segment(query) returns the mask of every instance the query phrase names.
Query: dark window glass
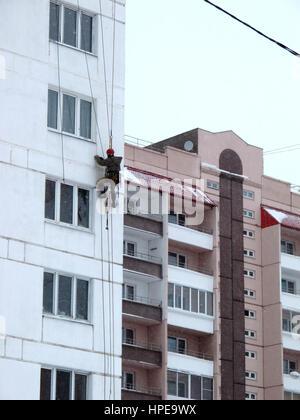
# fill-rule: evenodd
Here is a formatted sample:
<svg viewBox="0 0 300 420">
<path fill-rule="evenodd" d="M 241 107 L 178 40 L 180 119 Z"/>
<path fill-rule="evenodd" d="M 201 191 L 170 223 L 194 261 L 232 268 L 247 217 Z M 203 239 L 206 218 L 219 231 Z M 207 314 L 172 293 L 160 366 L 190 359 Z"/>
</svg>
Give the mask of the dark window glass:
<svg viewBox="0 0 300 420">
<path fill-rule="evenodd" d="M 52 90 L 48 90 L 48 123 L 47 123 L 49 128 L 57 129 L 58 127 L 58 92 Z"/>
<path fill-rule="evenodd" d="M 76 317 L 77 319 L 86 320 L 88 319 L 88 304 L 89 286 L 89 282 L 87 281 L 78 279 L 77 282 L 77 292 L 76 313 Z"/>
<path fill-rule="evenodd" d="M 40 400 L 43 401 L 50 401 L 51 399 L 51 385 L 52 371 L 47 369 L 41 369 L 41 373 L 40 392 Z"/>
<path fill-rule="evenodd" d="M 176 214 L 172 211 L 170 211 L 170 213 L 168 217 L 168 219 L 169 223 L 176 224 L 177 224 L 177 218 Z"/>
<path fill-rule="evenodd" d="M 168 263 L 171 265 L 177 266 L 178 265 L 177 262 L 177 254 L 175 253 L 169 252 L 168 257 Z"/>
<path fill-rule="evenodd" d="M 82 13 L 81 22 L 81 49 L 88 52 L 92 52 L 92 45 L 93 25 L 93 18 L 87 15 L 83 14 Z"/>
<path fill-rule="evenodd" d="M 179 255 L 179 260 L 178 258 L 179 262 L 179 267 L 184 268 L 186 268 L 186 257 L 182 255 Z"/>
<path fill-rule="evenodd" d="M 174 284 L 169 283 L 168 286 L 168 306 L 172 308 L 174 307 Z"/>
<path fill-rule="evenodd" d="M 207 298 L 207 315 L 212 316 L 214 315 L 213 300 L 213 293 L 209 293 L 208 291 Z"/>
<path fill-rule="evenodd" d="M 58 369 L 56 377 L 56 400 L 59 401 L 69 401 L 71 398 L 71 374 L 70 372 L 60 371 Z"/>
<path fill-rule="evenodd" d="M 205 314 L 206 310 L 205 297 L 205 292 L 201 292 L 200 290 L 199 295 L 199 312 L 203 314 Z"/>
<path fill-rule="evenodd" d="M 135 389 L 135 378 L 133 373 L 127 373 L 127 372 L 123 374 L 123 385 L 125 389 L 127 389 L 131 390 Z"/>
<path fill-rule="evenodd" d="M 59 26 L 60 28 L 60 6 L 56 4 L 51 2 L 50 5 L 50 21 L 49 36 L 51 40 L 55 41 L 59 41 L 60 39 Z"/>
<path fill-rule="evenodd" d="M 168 351 L 172 352 L 177 353 L 177 342 L 176 338 L 170 337 L 168 337 Z"/>
<path fill-rule="evenodd" d="M 178 397 L 184 398 L 188 398 L 189 396 L 189 377 L 188 375 L 179 373 L 178 376 Z"/>
<path fill-rule="evenodd" d="M 59 286 L 58 307 L 58 314 L 63 316 L 67 316 L 70 317 L 72 313 L 72 278 L 64 276 L 59 276 Z"/>
<path fill-rule="evenodd" d="M 133 243 L 127 243 L 127 255 L 131 256 L 135 256 L 136 255 L 135 248 L 135 244 Z"/>
<path fill-rule="evenodd" d="M 126 289 L 125 298 L 128 300 L 134 301 L 135 295 L 135 288 L 133 286 L 125 285 Z"/>
<path fill-rule="evenodd" d="M 178 344 L 177 342 L 178 350 L 177 348 L 178 352 L 178 353 L 182 354 L 186 354 L 186 340 L 182 339 L 178 339 Z"/>
<path fill-rule="evenodd" d="M 80 189 L 79 187 L 78 192 L 78 226 L 86 228 L 89 228 L 89 208 L 90 194 L 88 190 Z"/>
<path fill-rule="evenodd" d="M 182 309 L 181 298 L 181 287 L 179 286 L 175 286 L 175 307 L 179 309 Z"/>
<path fill-rule="evenodd" d="M 85 401 L 87 398 L 87 377 L 84 375 L 75 374 L 75 400 L 78 401 Z"/>
<path fill-rule="evenodd" d="M 178 224 L 181 226 L 185 226 L 186 224 L 186 216 L 182 214 L 179 214 L 178 217 Z"/>
<path fill-rule="evenodd" d="M 74 97 L 67 95 L 63 95 L 63 131 L 67 133 L 74 134 L 75 134 L 75 116 L 76 100 Z"/>
<path fill-rule="evenodd" d="M 53 303 L 54 305 L 54 275 L 51 273 L 44 273 L 44 277 L 43 298 L 43 309 L 45 313 L 48 313 L 53 314 L 54 312 Z"/>
<path fill-rule="evenodd" d="M 190 289 L 185 287 L 183 287 L 183 309 L 187 311 L 190 311 Z"/>
<path fill-rule="evenodd" d="M 64 12 L 64 43 L 68 45 L 76 47 L 77 45 L 77 15 L 76 11 L 69 9 L 65 7 Z"/>
<path fill-rule="evenodd" d="M 92 103 L 84 100 L 80 100 L 80 136 L 89 139 L 91 139 L 91 125 L 92 109 Z"/>
<path fill-rule="evenodd" d="M 202 386 L 203 390 L 203 400 L 213 400 L 213 379 L 209 378 L 203 378 Z"/>
<path fill-rule="evenodd" d="M 202 399 L 201 392 L 201 377 L 195 376 L 191 376 L 191 398 L 195 400 L 200 400 Z"/>
<path fill-rule="evenodd" d="M 191 311 L 195 313 L 197 313 L 199 312 L 198 297 L 198 290 L 194 289 L 192 289 L 191 292 Z"/>
<path fill-rule="evenodd" d="M 61 192 L 60 213 L 60 221 L 64 223 L 73 224 L 73 187 L 65 184 L 61 184 Z"/>
<path fill-rule="evenodd" d="M 168 371 L 168 380 L 167 378 L 168 386 L 168 395 L 175 396 L 177 396 L 177 376 L 176 372 L 174 372 Z"/>
<path fill-rule="evenodd" d="M 45 195 L 45 217 L 46 219 L 55 220 L 55 199 L 56 183 L 53 181 L 46 180 Z"/>
</svg>

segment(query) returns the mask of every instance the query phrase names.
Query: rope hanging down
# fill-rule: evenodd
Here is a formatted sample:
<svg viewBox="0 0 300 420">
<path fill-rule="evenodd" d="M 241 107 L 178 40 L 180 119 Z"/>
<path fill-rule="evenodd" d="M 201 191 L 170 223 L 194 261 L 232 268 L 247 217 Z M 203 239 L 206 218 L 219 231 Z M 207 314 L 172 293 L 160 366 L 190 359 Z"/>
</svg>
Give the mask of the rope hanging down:
<svg viewBox="0 0 300 420">
<path fill-rule="evenodd" d="M 208 0 L 203 0 L 207 3 L 224 13 L 240 23 L 259 34 L 261 36 L 274 43 L 281 48 L 295 56 L 300 57 L 300 54 L 283 44 L 268 36 L 262 32 L 258 30 L 244 21 L 235 16 L 224 9 Z"/>
</svg>

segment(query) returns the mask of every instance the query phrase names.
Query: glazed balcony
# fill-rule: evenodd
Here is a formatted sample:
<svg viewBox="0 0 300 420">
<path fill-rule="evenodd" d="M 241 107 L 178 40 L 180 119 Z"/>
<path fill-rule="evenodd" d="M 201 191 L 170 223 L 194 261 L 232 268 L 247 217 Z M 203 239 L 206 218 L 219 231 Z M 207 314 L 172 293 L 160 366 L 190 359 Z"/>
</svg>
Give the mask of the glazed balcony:
<svg viewBox="0 0 300 420">
<path fill-rule="evenodd" d="M 123 340 L 123 359 L 127 364 L 136 365 L 140 367 L 142 366 L 149 369 L 158 368 L 162 366 L 162 351 L 160 346 L 154 344 L 142 342 L 138 342 L 131 340 Z"/>
<path fill-rule="evenodd" d="M 162 323 L 162 302 L 158 300 L 146 297 L 138 297 L 136 296 L 132 299 L 123 299 L 123 318 L 127 319 L 131 322 L 133 320 L 140 324 L 147 325 L 156 325 Z"/>
<path fill-rule="evenodd" d="M 182 371 L 191 372 L 196 375 L 200 376 L 209 377 L 214 377 L 214 369 L 213 356 L 204 353 L 198 352 L 188 351 L 188 349 L 185 353 L 168 351 L 168 369 L 173 370 L 177 370 L 179 365 Z"/>
<path fill-rule="evenodd" d="M 290 271 L 295 273 L 300 272 L 300 256 L 292 255 L 285 253 L 281 253 L 281 265 L 283 269 L 286 269 Z"/>
</svg>

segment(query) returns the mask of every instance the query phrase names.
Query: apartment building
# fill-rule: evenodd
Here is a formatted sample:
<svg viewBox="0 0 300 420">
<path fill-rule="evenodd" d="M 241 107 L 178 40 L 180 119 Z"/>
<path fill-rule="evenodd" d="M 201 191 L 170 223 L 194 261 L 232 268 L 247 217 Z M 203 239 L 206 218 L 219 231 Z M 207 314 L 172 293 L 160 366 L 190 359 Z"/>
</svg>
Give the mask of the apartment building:
<svg viewBox="0 0 300 420">
<path fill-rule="evenodd" d="M 96 400 L 121 398 L 121 355 L 122 245 L 119 240 L 123 233 L 123 218 L 117 215 L 109 216 L 109 225 L 115 228 L 106 230 L 106 218 L 96 211 L 97 194 L 95 188 L 97 180 L 104 174 L 97 166 L 93 157 L 97 154 L 104 158 L 112 132 L 113 146 L 118 156 L 123 156 L 124 70 L 125 1 L 97 0 L 8 0 L 0 3 L 0 56 L 1 60 L 0 97 L 0 183 L 3 194 L 0 229 L 0 400 Z"/>
<path fill-rule="evenodd" d="M 189 180 L 190 185 L 196 193 L 196 181 L 202 179 L 202 199 L 204 206 L 203 222 L 192 226 L 186 222 L 191 209 L 174 210 L 172 197 L 166 212 L 139 212 L 139 202 L 131 202 L 124 218 L 123 354 L 123 370 L 122 399 L 235 400 L 295 400 L 300 398 L 300 336 L 297 328 L 300 318 L 299 284 L 300 280 L 300 194 L 292 191 L 291 184 L 265 176 L 263 172 L 263 150 L 248 144 L 232 132 L 213 133 L 197 129 L 151 145 L 138 143 L 129 137 L 125 146 L 125 177 L 128 182 L 147 190 L 153 181 Z"/>
</svg>

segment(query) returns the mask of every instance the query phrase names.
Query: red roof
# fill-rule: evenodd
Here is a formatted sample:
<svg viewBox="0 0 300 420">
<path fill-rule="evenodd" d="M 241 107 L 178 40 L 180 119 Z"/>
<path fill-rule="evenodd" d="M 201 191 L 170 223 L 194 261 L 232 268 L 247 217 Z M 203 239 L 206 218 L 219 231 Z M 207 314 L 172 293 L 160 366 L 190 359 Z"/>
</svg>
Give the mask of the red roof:
<svg viewBox="0 0 300 420">
<path fill-rule="evenodd" d="M 300 231 L 300 215 L 267 206 L 262 206 L 262 228 L 264 228 L 280 224 L 284 227 Z"/>
<path fill-rule="evenodd" d="M 161 175 L 146 171 L 130 167 L 125 167 L 125 180 L 133 184 L 142 186 L 156 190 L 162 190 L 169 191 L 174 194 L 192 195 L 193 200 L 204 200 L 204 203 L 214 208 L 216 205 L 200 188 L 190 185 L 182 180 L 169 178 Z"/>
</svg>

